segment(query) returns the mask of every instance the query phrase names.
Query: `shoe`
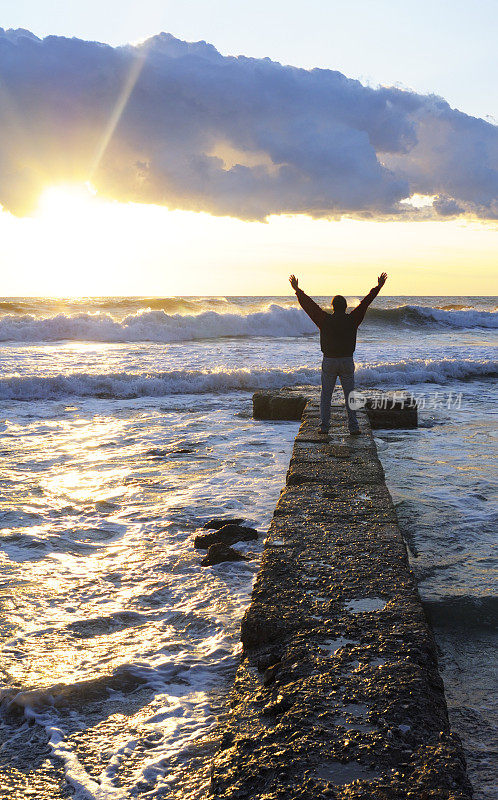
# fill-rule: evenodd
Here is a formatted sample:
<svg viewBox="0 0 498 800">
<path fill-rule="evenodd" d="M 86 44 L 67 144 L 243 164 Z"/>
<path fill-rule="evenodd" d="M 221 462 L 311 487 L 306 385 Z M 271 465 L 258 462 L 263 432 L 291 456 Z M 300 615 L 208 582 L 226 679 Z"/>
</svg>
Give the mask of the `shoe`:
<svg viewBox="0 0 498 800">
<path fill-rule="evenodd" d="M 349 432 L 351 436 L 357 436 L 361 435 L 361 431 L 359 429 L 357 430 L 353 430 Z"/>
</svg>

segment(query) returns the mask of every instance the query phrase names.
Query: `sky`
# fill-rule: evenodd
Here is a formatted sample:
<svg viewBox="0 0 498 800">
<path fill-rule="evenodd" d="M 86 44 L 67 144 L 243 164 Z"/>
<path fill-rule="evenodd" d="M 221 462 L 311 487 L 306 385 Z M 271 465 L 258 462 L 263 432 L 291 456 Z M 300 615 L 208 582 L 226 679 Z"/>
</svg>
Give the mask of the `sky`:
<svg viewBox="0 0 498 800">
<path fill-rule="evenodd" d="M 498 112 L 494 31 L 498 18 L 496 2 L 480 1 L 478 14 L 467 2 L 422 1 L 414 8 L 388 0 L 373 2 L 254 2 L 245 4 L 222 0 L 44 2 L 39 0 L 1 0 L 0 27 L 25 28 L 40 38 L 52 34 L 118 46 L 130 42 L 136 46 L 128 51 L 45 43 L 10 37 L 4 48 L 0 105 L 5 123 L 1 133 L 0 257 L 4 267 L 4 295 L 69 294 L 288 294 L 288 272 L 299 274 L 304 288 L 315 294 L 366 292 L 384 268 L 390 273 L 389 294 L 498 294 L 496 275 Z M 308 73 L 272 64 L 263 59 L 320 71 Z M 176 40 L 214 44 L 189 48 Z M 173 35 L 147 43 L 143 42 L 163 31 Z M 258 61 L 222 58 L 242 54 Z"/>
<path fill-rule="evenodd" d="M 52 34 L 100 41 L 115 45 L 143 40 L 164 30 L 186 41 L 204 40 L 213 44 L 224 55 L 268 56 L 277 61 L 307 68 L 319 67 L 339 70 L 348 76 L 373 85 L 401 85 L 419 92 L 440 94 L 454 107 L 476 116 L 498 118 L 498 92 L 496 86 L 496 27 L 498 16 L 496 0 L 481 0 L 475 5 L 465 0 L 420 0 L 415 4 L 386 0 L 273 0 L 253 0 L 249 3 L 218 0 L 93 0 L 1 0 L 0 25 L 5 28 L 24 27 L 41 37 Z"/>
</svg>

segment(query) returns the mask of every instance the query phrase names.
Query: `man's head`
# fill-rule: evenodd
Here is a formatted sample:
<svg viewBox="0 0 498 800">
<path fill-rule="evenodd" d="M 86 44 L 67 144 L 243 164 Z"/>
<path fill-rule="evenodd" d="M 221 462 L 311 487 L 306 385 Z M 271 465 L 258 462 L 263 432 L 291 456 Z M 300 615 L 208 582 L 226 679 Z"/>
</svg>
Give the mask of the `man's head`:
<svg viewBox="0 0 498 800">
<path fill-rule="evenodd" d="M 335 313 L 340 313 L 344 314 L 346 310 L 347 306 L 347 302 L 345 298 L 341 295 L 336 295 L 332 300 L 332 306 Z"/>
</svg>

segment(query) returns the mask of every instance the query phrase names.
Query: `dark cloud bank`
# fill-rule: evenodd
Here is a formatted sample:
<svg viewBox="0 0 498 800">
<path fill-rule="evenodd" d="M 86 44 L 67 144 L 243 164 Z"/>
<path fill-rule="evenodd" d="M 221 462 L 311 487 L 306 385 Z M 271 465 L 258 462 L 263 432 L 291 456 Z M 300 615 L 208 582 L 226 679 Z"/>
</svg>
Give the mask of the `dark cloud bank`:
<svg viewBox="0 0 498 800">
<path fill-rule="evenodd" d="M 498 127 L 453 109 L 442 99 L 393 88 L 370 88 L 335 71 L 316 69 L 310 71 L 281 65 L 270 60 L 222 56 L 209 43 L 185 43 L 163 33 L 140 45 L 114 48 L 103 44 L 59 37 L 38 38 L 26 31 L 0 31 L 0 204 L 17 215 L 31 212 L 43 187 L 62 181 L 91 180 L 102 194 L 118 199 L 158 204 L 250 219 L 262 219 L 273 213 L 305 213 L 315 216 L 381 218 L 431 215 L 443 218 L 464 214 L 485 219 L 498 219 Z M 432 208 L 418 212 L 400 201 L 415 193 L 437 196 Z M 113 131 L 113 124 L 134 81 L 133 89 Z"/>
</svg>

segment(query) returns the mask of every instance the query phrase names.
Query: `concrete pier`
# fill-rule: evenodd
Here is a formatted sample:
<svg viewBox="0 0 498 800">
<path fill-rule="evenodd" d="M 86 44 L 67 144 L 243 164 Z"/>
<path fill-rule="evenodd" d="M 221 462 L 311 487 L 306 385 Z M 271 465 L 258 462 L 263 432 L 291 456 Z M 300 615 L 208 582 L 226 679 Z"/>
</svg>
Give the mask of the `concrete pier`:
<svg viewBox="0 0 498 800">
<path fill-rule="evenodd" d="M 355 403 L 355 409 L 365 408 L 372 429 L 416 428 L 418 424 L 417 406 L 412 395 L 406 391 L 388 392 L 376 390 L 370 390 L 362 392 L 356 392 Z M 298 387 L 286 387 L 276 391 L 266 391 L 256 392 L 253 396 L 253 415 L 255 419 L 278 420 L 300 420 L 304 410 L 309 400 L 318 400 L 320 392 L 319 387 L 306 385 Z"/>
<path fill-rule="evenodd" d="M 367 800 L 465 800 L 471 797 L 460 740 L 450 732 L 442 682 L 438 672 L 435 643 L 420 602 L 365 410 L 358 412 L 363 436 L 354 439 L 347 434 L 344 408 L 334 407 L 329 437 L 318 434 L 318 400 L 310 399 L 305 407 L 284 488 L 276 508 L 265 545 L 251 603 L 242 622 L 243 654 L 231 695 L 231 718 L 212 769 L 211 796 L 233 800 L 316 800 L 320 798 Z"/>
</svg>

